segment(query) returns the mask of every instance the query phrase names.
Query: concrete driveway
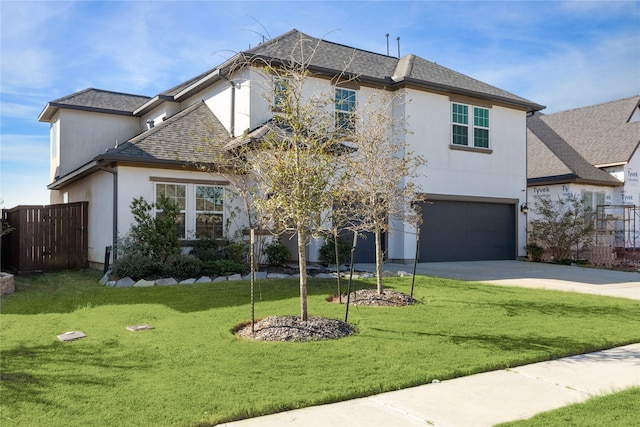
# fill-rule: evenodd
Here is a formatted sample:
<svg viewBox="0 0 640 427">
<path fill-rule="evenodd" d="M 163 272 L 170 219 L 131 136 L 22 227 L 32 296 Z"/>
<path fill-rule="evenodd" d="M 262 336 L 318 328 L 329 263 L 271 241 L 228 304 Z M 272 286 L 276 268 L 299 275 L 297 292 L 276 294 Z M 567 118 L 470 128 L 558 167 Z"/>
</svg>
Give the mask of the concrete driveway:
<svg viewBox="0 0 640 427">
<path fill-rule="evenodd" d="M 640 300 L 640 272 L 626 272 L 575 266 L 564 266 L 552 264 L 510 260 L 493 261 L 443 262 L 417 264 L 416 274 L 463 280 L 484 282 L 500 285 L 550 289 L 626 298 Z M 414 270 L 412 264 L 392 264 L 384 264 L 384 270 L 389 270 L 393 272 L 404 271 L 410 273 Z M 375 271 L 375 264 L 356 264 L 356 269 L 362 271 Z"/>
</svg>

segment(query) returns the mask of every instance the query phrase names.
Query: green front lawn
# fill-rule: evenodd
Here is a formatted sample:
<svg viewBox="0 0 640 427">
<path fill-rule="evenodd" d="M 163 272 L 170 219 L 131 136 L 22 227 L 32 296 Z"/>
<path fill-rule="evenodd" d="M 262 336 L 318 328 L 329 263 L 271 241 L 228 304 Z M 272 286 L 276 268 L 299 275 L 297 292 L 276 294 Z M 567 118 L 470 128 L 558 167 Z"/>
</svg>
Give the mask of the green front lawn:
<svg viewBox="0 0 640 427">
<path fill-rule="evenodd" d="M 16 278 L 17 293 L 2 297 L 0 323 L 2 425 L 32 426 L 202 426 L 305 406 L 353 398 L 459 376 L 640 342 L 640 304 L 636 301 L 562 292 L 504 287 L 425 277 L 416 278 L 417 305 L 401 308 L 350 307 L 349 320 L 359 331 L 355 336 L 334 341 L 296 343 L 238 341 L 229 331 L 237 324 L 250 319 L 249 283 L 237 282 L 144 288 L 108 288 L 97 285 L 97 272 L 68 272 Z M 267 280 L 256 289 L 256 317 L 299 314 L 298 283 L 294 280 Z M 344 319 L 344 305 L 326 303 L 325 298 L 336 291 L 334 281 L 309 280 L 309 314 Z M 385 280 L 386 286 L 409 294 L 411 278 L 394 278 Z M 55 335 L 72 330 L 83 331 L 88 337 L 72 342 L 59 342 Z M 124 327 L 146 322 L 156 329 L 131 332 Z M 360 281 L 360 286 L 375 287 L 374 281 Z"/>
<path fill-rule="evenodd" d="M 640 387 L 634 387 L 608 395 L 594 397 L 584 402 L 571 405 L 555 410 L 542 413 L 535 416 L 530 419 L 500 424 L 495 427 L 567 427 L 571 426 L 578 427 L 597 427 L 630 426 L 638 425 L 638 414 L 640 414 Z"/>
</svg>

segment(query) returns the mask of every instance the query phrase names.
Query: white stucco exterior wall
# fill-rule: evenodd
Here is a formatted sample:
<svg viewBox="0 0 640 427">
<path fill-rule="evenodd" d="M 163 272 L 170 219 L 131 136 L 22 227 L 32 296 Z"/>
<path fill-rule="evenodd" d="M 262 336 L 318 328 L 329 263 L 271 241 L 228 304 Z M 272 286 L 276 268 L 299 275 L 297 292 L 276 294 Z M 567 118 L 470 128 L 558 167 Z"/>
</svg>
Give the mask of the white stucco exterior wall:
<svg viewBox="0 0 640 427">
<path fill-rule="evenodd" d="M 122 143 L 140 133 L 140 123 L 139 118 L 110 114 L 98 113 L 66 109 L 60 109 L 54 120 L 59 120 L 59 134 L 60 148 L 58 152 L 60 158 L 58 176 L 63 176 L 89 161 L 106 150 L 116 146 L 116 141 Z"/>
<path fill-rule="evenodd" d="M 407 90 L 405 108 L 410 133 L 406 137 L 406 141 L 416 153 L 428 160 L 420 183 L 428 197 L 445 195 L 460 200 L 483 200 L 501 203 L 513 204 L 515 209 L 527 201 L 526 160 L 526 112 L 496 105 L 489 106 L 489 150 L 459 150 L 451 144 L 451 100 L 449 96 L 412 90 Z M 516 247 L 518 256 L 525 256 L 526 232 L 526 218 L 518 209 L 516 215 L 517 237 Z M 405 241 L 403 259 L 412 259 L 415 255 L 415 236 Z M 465 101 L 454 101 L 474 106 L 473 100 Z M 485 100 L 477 105 L 484 108 L 488 107 Z M 391 258 L 397 254 L 390 253 Z"/>
</svg>

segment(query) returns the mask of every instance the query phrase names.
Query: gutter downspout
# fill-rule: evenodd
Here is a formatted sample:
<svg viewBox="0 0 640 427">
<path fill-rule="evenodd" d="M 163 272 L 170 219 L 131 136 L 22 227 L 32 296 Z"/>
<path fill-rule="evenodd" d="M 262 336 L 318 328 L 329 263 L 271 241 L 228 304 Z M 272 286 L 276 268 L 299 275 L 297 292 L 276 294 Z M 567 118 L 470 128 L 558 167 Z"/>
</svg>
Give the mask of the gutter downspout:
<svg viewBox="0 0 640 427">
<path fill-rule="evenodd" d="M 236 84 L 225 76 L 221 75 L 222 78 L 228 82 L 231 86 L 231 94 L 230 117 L 230 134 L 233 139 L 235 136 L 235 112 Z"/>
<path fill-rule="evenodd" d="M 117 228 L 118 198 L 118 187 L 117 182 L 118 174 L 116 170 L 110 169 L 99 165 L 98 169 L 113 174 L 113 219 L 112 230 L 113 262 L 117 261 L 117 238 L 118 232 Z"/>
</svg>

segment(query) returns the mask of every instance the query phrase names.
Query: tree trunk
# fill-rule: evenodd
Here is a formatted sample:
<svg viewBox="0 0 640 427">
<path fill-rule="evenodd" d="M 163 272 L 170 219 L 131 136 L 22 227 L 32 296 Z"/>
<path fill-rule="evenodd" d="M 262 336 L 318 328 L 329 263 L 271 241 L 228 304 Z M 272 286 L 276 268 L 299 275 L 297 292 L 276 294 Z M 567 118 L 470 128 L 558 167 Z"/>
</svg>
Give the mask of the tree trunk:
<svg viewBox="0 0 640 427">
<path fill-rule="evenodd" d="M 298 251 L 299 263 L 300 277 L 299 281 L 300 285 L 300 295 L 301 317 L 301 321 L 307 321 L 308 316 L 307 311 L 307 280 L 306 259 L 305 232 L 300 227 L 297 232 L 298 244 Z"/>
<path fill-rule="evenodd" d="M 383 256 L 381 236 L 381 232 L 380 229 L 376 229 L 374 233 L 375 235 L 376 264 L 376 274 L 377 288 L 377 292 L 381 295 L 383 291 L 382 280 L 382 274 Z"/>
</svg>

